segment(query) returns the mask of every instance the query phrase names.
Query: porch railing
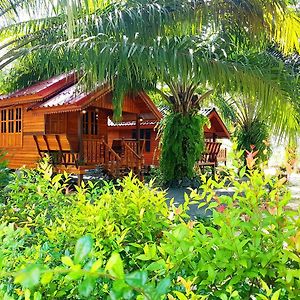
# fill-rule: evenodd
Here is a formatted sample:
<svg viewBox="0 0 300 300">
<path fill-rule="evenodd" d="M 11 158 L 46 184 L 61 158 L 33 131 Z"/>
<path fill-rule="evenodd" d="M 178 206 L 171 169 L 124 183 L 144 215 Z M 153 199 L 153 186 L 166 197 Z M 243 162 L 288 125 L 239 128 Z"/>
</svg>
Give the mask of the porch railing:
<svg viewBox="0 0 300 300">
<path fill-rule="evenodd" d="M 117 177 L 120 170 L 121 164 L 121 157 L 106 143 L 104 139 L 83 139 L 83 160 L 86 165 L 103 165 L 109 171 Z"/>
<path fill-rule="evenodd" d="M 144 147 L 144 143 L 140 144 L 136 141 L 121 140 L 120 143 L 121 148 L 115 150 L 111 147 L 105 142 L 104 138 L 100 139 L 83 139 L 83 160 L 86 165 L 102 165 L 117 177 L 121 171 L 128 170 L 132 169 L 135 172 L 139 174 L 142 168 L 143 164 L 143 157 L 142 153 Z M 137 152 L 137 149 L 141 145 L 140 156 Z"/>
<path fill-rule="evenodd" d="M 143 164 L 143 156 L 142 154 L 138 154 L 137 150 L 140 145 L 139 142 L 135 141 L 124 141 L 126 140 L 122 141 L 122 152 L 121 157 L 122 161 L 122 165 L 134 170 L 140 172 L 141 169 Z M 144 152 L 139 152 L 142 153 Z"/>
</svg>

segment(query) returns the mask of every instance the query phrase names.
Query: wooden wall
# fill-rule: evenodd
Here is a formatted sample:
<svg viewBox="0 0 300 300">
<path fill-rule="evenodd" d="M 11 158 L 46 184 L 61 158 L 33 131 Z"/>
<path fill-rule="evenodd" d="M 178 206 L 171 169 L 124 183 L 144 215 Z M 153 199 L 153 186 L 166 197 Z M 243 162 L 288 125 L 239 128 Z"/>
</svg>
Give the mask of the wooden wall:
<svg viewBox="0 0 300 300">
<path fill-rule="evenodd" d="M 31 111 L 27 111 L 27 105 L 22 105 L 22 131 L 23 135 L 22 140 L 22 146 L 16 147 L 7 147 L 3 149 L 6 153 L 6 158 L 9 162 L 8 166 L 13 169 L 23 167 L 21 166 L 31 167 L 35 167 L 39 157 L 36 147 L 35 143 L 32 136 L 34 134 L 39 134 L 44 133 L 44 115 Z"/>
</svg>

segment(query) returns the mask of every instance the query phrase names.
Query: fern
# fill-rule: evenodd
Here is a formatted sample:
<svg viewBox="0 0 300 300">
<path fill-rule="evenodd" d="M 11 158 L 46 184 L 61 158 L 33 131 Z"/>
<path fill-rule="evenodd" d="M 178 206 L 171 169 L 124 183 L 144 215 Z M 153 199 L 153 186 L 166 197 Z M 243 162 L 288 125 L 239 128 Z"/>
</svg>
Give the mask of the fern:
<svg viewBox="0 0 300 300">
<path fill-rule="evenodd" d="M 203 154 L 205 143 L 203 126 L 209 122 L 205 116 L 199 114 L 195 115 L 190 114 L 186 115 L 183 115 L 179 113 L 171 113 L 166 117 L 162 126 L 162 140 L 161 145 L 162 151 L 161 155 L 160 166 L 165 182 L 169 182 L 174 179 L 190 178 L 188 179 L 194 178 L 194 164 L 200 159 L 202 152 Z"/>
<path fill-rule="evenodd" d="M 268 142 L 270 135 L 270 131 L 266 123 L 255 118 L 250 124 L 246 124 L 240 127 L 236 130 L 235 135 L 237 138 L 237 145 L 239 150 L 246 150 L 250 152 L 254 149 L 258 151 L 257 157 L 259 161 L 266 161 L 271 155 L 271 149 Z"/>
</svg>

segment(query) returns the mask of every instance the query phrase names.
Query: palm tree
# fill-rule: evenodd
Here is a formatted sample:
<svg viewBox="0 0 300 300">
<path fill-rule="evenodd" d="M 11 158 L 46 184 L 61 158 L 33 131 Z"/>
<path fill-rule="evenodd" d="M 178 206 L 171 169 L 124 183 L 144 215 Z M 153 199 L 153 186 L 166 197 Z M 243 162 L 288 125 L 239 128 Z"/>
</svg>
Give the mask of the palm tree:
<svg viewBox="0 0 300 300">
<path fill-rule="evenodd" d="M 7 49 L 0 60 L 0 67 L 29 52 L 33 58 L 42 54 L 44 61 L 51 62 L 54 66 L 50 72 L 61 72 L 61 60 L 71 62 L 63 68 L 67 70 L 76 66 L 83 70 L 85 87 L 90 88 L 97 82 L 107 81 L 114 86 L 115 117 L 121 117 L 123 93 L 141 89 L 158 91 L 170 104 L 175 117 L 170 119 L 171 137 L 164 135 L 163 140 L 162 162 L 167 179 L 177 177 L 192 177 L 192 167 L 203 148 L 203 141 L 196 141 L 192 134 L 195 128 L 200 129 L 205 122 L 196 114 L 205 98 L 214 92 L 236 94 L 241 94 L 250 99 L 260 99 L 266 104 L 272 104 L 274 121 L 280 129 L 284 129 L 283 115 L 290 115 L 285 104 L 291 100 L 288 92 L 279 83 L 285 75 L 279 61 L 269 67 L 266 59 L 264 69 L 255 59 L 271 43 L 276 43 L 284 53 L 299 49 L 299 18 L 285 0 L 269 1 L 194 0 L 190 1 L 169 0 L 137 1 L 75 1 L 68 5 L 59 1 L 49 17 L 13 24 L 7 16 L 7 12 L 2 13 L 7 25 L 1 29 L 0 34 L 6 36 L 14 33 L 16 37 L 5 42 L 3 49 Z M 11 7 L 17 11 L 19 6 L 29 1 L 10 0 Z M 169 93 L 165 93 L 157 89 L 157 82 L 169 87 Z M 189 133 L 184 131 L 190 124 L 194 124 Z M 200 86 L 204 91 L 200 96 L 196 92 Z M 175 127 L 179 122 L 183 126 Z M 181 156 L 171 157 L 177 153 Z"/>
<path fill-rule="evenodd" d="M 259 99 L 255 100 L 245 98 L 241 95 L 234 98 L 230 97 L 226 99 L 221 96 L 216 97 L 213 101 L 218 108 L 222 116 L 226 118 L 227 124 L 234 128 L 233 134 L 236 138 L 237 146 L 237 150 L 245 150 L 244 161 L 244 165 L 246 162 L 247 152 L 252 152 L 258 150 L 256 157 L 261 161 L 266 161 L 271 154 L 270 141 L 271 134 L 276 132 L 272 118 L 272 114 L 268 114 L 268 110 L 262 110 L 263 104 Z M 290 131 L 290 136 L 296 135 L 297 125 L 298 121 L 294 119 L 297 115 L 290 115 L 292 116 L 286 119 L 287 122 L 292 122 L 288 128 Z M 294 110 L 293 106 L 290 110 Z"/>
</svg>

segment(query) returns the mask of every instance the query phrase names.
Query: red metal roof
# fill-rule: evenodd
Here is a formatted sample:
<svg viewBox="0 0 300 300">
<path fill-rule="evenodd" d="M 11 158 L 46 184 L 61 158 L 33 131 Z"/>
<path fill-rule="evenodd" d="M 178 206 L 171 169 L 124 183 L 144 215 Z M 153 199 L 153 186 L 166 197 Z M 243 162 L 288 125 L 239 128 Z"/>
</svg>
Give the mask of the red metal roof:
<svg viewBox="0 0 300 300">
<path fill-rule="evenodd" d="M 110 90 L 109 86 L 103 85 L 99 86 L 98 88 L 92 91 L 88 92 L 84 91 L 78 82 L 68 87 L 56 94 L 56 95 L 41 103 L 40 102 L 30 107 L 30 109 L 39 110 L 39 109 L 43 110 L 48 113 L 56 113 L 70 111 L 75 111 L 80 110 L 86 107 L 92 101 L 100 95 Z M 59 110 L 56 109 L 59 108 Z"/>
<path fill-rule="evenodd" d="M 29 103 L 32 105 L 26 109 L 41 110 L 45 113 L 55 113 L 80 110 L 85 108 L 94 100 L 104 95 L 112 90 L 110 86 L 103 83 L 93 90 L 91 91 L 84 91 L 78 82 L 79 75 L 74 71 L 69 73 L 53 77 L 49 79 L 33 85 L 27 88 L 23 89 L 2 97 L 0 95 L 0 107 Z M 141 91 L 138 95 L 139 99 L 145 104 L 145 110 L 149 109 L 149 112 L 152 114 L 151 119 L 161 119 L 162 115 L 147 94 Z M 146 115 L 143 119 L 150 119 Z"/>
<path fill-rule="evenodd" d="M 21 99 L 19 98 L 30 96 L 34 96 L 38 99 L 46 99 L 62 90 L 67 87 L 73 84 L 77 81 L 77 77 L 75 72 L 70 72 L 70 73 L 57 76 L 51 78 L 35 84 L 31 86 L 17 91 L 8 95 L 1 96 L 0 99 L 1 101 L 16 98 Z"/>
<path fill-rule="evenodd" d="M 36 107 L 34 108 L 44 108 L 55 107 L 65 105 L 77 105 L 79 106 L 86 101 L 89 96 L 90 98 L 90 93 L 88 94 L 80 90 L 80 88 L 78 84 L 74 84 L 56 95 L 56 96 L 52 97 L 48 100 L 40 104 Z"/>
</svg>

